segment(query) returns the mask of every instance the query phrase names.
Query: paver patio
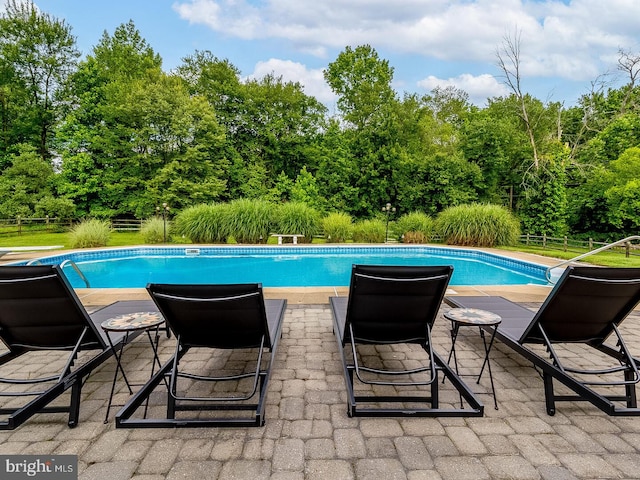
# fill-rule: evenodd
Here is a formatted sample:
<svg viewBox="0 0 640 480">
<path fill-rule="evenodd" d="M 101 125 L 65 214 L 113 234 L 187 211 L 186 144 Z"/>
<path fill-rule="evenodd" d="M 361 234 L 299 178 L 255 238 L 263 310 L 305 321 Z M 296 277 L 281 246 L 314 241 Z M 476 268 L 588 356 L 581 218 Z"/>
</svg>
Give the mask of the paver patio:
<svg viewBox="0 0 640 480">
<path fill-rule="evenodd" d="M 115 361 L 109 361 L 85 384 L 79 427 L 68 429 L 65 414 L 37 415 L 15 431 L 0 432 L 0 454 L 78 454 L 80 480 L 159 479 L 412 479 L 472 480 L 481 479 L 631 479 L 640 477 L 640 417 L 609 417 L 587 403 L 561 403 L 555 416 L 546 415 L 541 378 L 525 360 L 497 342 L 491 355 L 500 410 L 494 410 L 491 397 L 482 395 L 485 406 L 484 418 L 347 418 L 343 377 L 333 334 L 330 307 L 325 304 L 289 305 L 284 321 L 283 334 L 268 397 L 267 422 L 263 428 L 116 429 L 112 418 L 106 426 L 103 421 Z M 143 380 L 151 365 L 151 351 L 145 338 L 138 338 L 125 350 L 124 362 L 134 381 Z M 458 341 L 459 364 L 475 371 L 481 360 L 482 347 L 477 332 L 463 332 Z M 633 353 L 640 354 L 640 312 L 636 312 L 622 326 Z M 434 332 L 435 348 L 445 355 L 450 345 L 449 324 L 440 311 Z M 415 362 L 414 351 L 377 348 L 389 362 Z M 170 357 L 175 340 L 162 337 L 160 348 L 162 359 Z M 123 382 L 119 382 L 115 403 L 121 403 L 129 397 Z M 477 386 L 471 378 L 465 378 L 476 391 L 488 391 L 488 377 Z M 442 401 L 458 401 L 452 390 L 449 397 L 445 387 Z"/>
</svg>

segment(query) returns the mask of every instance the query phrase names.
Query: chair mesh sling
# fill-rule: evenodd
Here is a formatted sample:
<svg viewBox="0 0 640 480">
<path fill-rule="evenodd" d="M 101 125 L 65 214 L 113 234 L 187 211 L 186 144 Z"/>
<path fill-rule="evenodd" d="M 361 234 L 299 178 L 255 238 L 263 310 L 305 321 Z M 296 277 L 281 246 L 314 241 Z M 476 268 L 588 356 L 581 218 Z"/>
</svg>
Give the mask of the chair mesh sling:
<svg viewBox="0 0 640 480">
<path fill-rule="evenodd" d="M 484 408 L 477 398 L 433 348 L 431 332 L 453 270 L 451 266 L 385 266 L 353 265 L 349 297 L 330 297 L 334 321 L 334 329 L 342 363 L 348 398 L 348 415 L 353 416 L 481 416 Z M 360 345 L 390 345 L 395 344 L 419 344 L 426 354 L 425 365 L 410 369 L 391 369 L 366 366 L 362 364 L 358 350 Z M 431 395 L 355 395 L 355 378 L 361 383 L 375 386 L 428 388 Z M 468 403 L 468 407 L 444 408 L 440 406 L 438 376 L 441 371 Z M 395 408 L 382 405 L 390 403 L 403 403 L 401 407 Z M 350 355 L 345 354 L 345 346 L 350 350 Z M 422 406 L 407 406 L 415 403 Z"/>
<path fill-rule="evenodd" d="M 152 302 L 118 302 L 89 315 L 84 308 L 61 270 L 58 266 L 35 265 L 31 266 L 0 266 L 0 338 L 7 349 L 0 357 L 0 364 L 5 370 L 20 361 L 24 366 L 36 352 L 69 352 L 58 373 L 41 376 L 31 374 L 26 378 L 18 378 L 17 374 L 7 374 L 0 378 L 0 383 L 9 384 L 8 388 L 0 391 L 0 397 L 23 397 L 31 399 L 21 406 L 1 408 L 0 413 L 7 416 L 0 424 L 0 429 L 14 429 L 37 413 L 69 412 L 68 425 L 72 428 L 78 424 L 82 385 L 90 373 L 113 354 L 103 331 L 99 328 L 100 323 L 110 317 L 129 312 L 157 310 Z M 49 405 L 70 388 L 71 394 L 68 404 L 57 406 Z M 112 339 L 118 346 L 124 336 L 117 336 Z M 79 353 L 89 351 L 94 353 L 84 355 L 80 360 Z M 61 356 L 57 353 L 51 360 L 56 362 Z M 41 355 L 37 362 L 42 363 Z"/>
<path fill-rule="evenodd" d="M 636 360 L 631 354 L 619 327 L 640 301 L 640 268 L 609 268 L 572 266 L 567 268 L 539 310 L 535 312 L 500 297 L 449 296 L 446 300 L 452 306 L 484 309 L 496 313 L 502 317 L 502 322 L 497 329 L 496 338 L 532 362 L 542 373 L 547 414 L 555 415 L 557 401 L 588 401 L 609 415 L 640 415 L 636 397 L 636 386 L 640 379 Z M 562 344 L 580 344 L 593 349 L 603 356 L 603 365 L 597 364 L 582 366 L 564 357 L 557 347 Z M 554 390 L 554 380 L 558 381 L 575 393 L 567 395 L 556 394 Z M 542 344 L 548 358 L 544 357 L 528 345 Z M 611 389 L 622 389 L 623 394 L 614 394 Z"/>
<path fill-rule="evenodd" d="M 116 427 L 154 427 L 173 426 L 177 427 L 238 426 L 262 426 L 265 421 L 264 415 L 266 395 L 277 348 L 281 334 L 282 323 L 286 300 L 264 300 L 261 284 L 205 285 L 184 285 L 150 284 L 147 289 L 159 308 L 176 338 L 176 349 L 174 355 L 128 403 L 116 416 Z M 256 349 L 255 366 L 250 372 L 220 375 L 206 370 L 194 372 L 183 367 L 189 351 L 196 348 L 216 350 Z M 179 387 L 180 379 L 188 379 L 187 385 L 194 383 L 236 383 L 248 377 L 252 386 L 248 392 L 236 394 L 228 392 L 222 393 L 215 389 L 212 394 L 190 394 Z M 133 414 L 163 380 L 167 398 L 166 418 L 137 418 Z M 180 412 L 198 412 L 186 417 Z M 214 415 L 202 415 L 208 411 Z M 245 411 L 243 415 L 234 413 Z"/>
</svg>

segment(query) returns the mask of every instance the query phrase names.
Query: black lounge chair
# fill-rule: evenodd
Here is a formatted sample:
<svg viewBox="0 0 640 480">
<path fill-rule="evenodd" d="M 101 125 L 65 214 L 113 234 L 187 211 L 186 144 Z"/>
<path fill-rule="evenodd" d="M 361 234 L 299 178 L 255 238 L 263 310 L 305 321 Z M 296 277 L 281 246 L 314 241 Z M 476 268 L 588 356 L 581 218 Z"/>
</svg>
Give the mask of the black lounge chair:
<svg viewBox="0 0 640 480">
<path fill-rule="evenodd" d="M 501 297 L 449 296 L 444 301 L 454 307 L 477 308 L 493 312 L 501 316 L 503 320 L 496 331 L 496 338 L 532 362 L 542 373 L 547 414 L 554 415 L 556 410 L 555 401 L 588 401 L 608 415 L 640 415 L 636 397 L 636 385 L 640 379 L 637 360 L 633 358 L 624 341 L 618 327 L 640 301 L 640 268 L 572 267 L 567 268 L 539 310 L 535 312 Z M 599 368 L 570 367 L 566 358 L 563 364 L 554 344 L 577 343 L 592 347 L 603 354 L 603 360 L 609 359 L 612 364 Z M 559 395 L 554 393 L 554 378 L 576 393 L 571 395 Z M 542 344 L 549 356 L 548 360 L 532 350 L 527 344 Z M 602 387 L 615 388 L 624 388 L 624 395 L 607 394 Z M 612 337 L 614 345 L 605 343 L 608 337 Z M 593 381 L 589 375 L 598 375 Z M 617 374 L 615 379 L 611 378 L 610 374 Z M 599 387 L 600 393 L 592 387 Z"/>
<path fill-rule="evenodd" d="M 37 413 L 69 413 L 68 424 L 72 428 L 78 424 L 82 385 L 91 373 L 113 354 L 106 336 L 100 325 L 106 319 L 126 313 L 141 311 L 158 311 L 152 301 L 117 302 L 90 315 L 86 311 L 59 266 L 0 266 L 0 338 L 7 349 L 0 357 L 0 366 L 12 369 L 18 360 L 25 366 L 30 359 L 27 355 L 37 351 L 69 352 L 66 362 L 58 373 L 37 378 L 19 378 L 17 373 L 6 372 L 0 382 L 11 385 L 0 392 L 0 397 L 23 397 L 32 399 L 21 406 L 9 407 L 10 403 L 0 408 L 3 419 L 0 423 L 0 430 L 10 430 L 15 429 Z M 72 389 L 69 402 L 63 405 L 50 405 L 68 389 Z M 125 337 L 113 334 L 112 339 L 115 346 L 119 346 Z M 41 364 L 44 360 L 40 355 L 37 360 Z M 57 352 L 53 362 L 61 357 Z"/>
<path fill-rule="evenodd" d="M 267 390 L 281 333 L 282 323 L 286 304 L 286 300 L 264 300 L 261 284 L 207 285 L 183 285 L 149 284 L 147 288 L 176 338 L 176 349 L 174 355 L 130 400 L 116 415 L 116 427 L 201 427 L 224 426 L 262 426 L 265 422 L 264 414 Z M 213 376 L 203 372 L 195 372 L 180 368 L 183 358 L 191 348 L 228 349 L 257 349 L 257 358 L 254 372 Z M 201 385 L 205 382 L 237 382 L 244 378 L 251 378 L 253 382 L 252 388 L 242 394 L 230 393 L 190 395 L 177 385 L 180 378 L 186 378 Z M 166 418 L 132 417 L 136 411 L 164 379 L 167 398 Z M 175 414 L 182 411 L 201 412 L 196 416 L 183 417 Z M 249 415 L 236 416 L 230 412 L 251 411 Z M 262 358 L 267 350 L 271 352 L 268 358 Z M 207 416 L 202 413 L 207 411 L 214 412 Z M 257 402 L 250 401 L 257 396 Z"/>
<path fill-rule="evenodd" d="M 437 315 L 453 270 L 451 266 L 377 266 L 353 265 L 349 297 L 331 297 L 330 302 L 333 314 L 335 334 L 342 363 L 348 397 L 348 416 L 482 416 L 484 407 L 474 394 L 433 348 L 431 330 Z M 375 345 L 400 344 L 418 344 L 425 350 L 427 359 L 425 366 L 409 370 L 393 370 L 361 366 L 357 347 L 364 344 Z M 466 401 L 467 407 L 440 407 L 438 372 L 443 373 Z M 417 390 L 406 395 L 355 395 L 354 374 L 362 384 L 379 385 L 390 387 L 409 387 Z M 387 408 L 386 403 L 396 404 L 403 403 L 401 408 Z M 421 395 L 420 391 L 430 387 L 430 395 Z M 345 348 L 349 344 L 351 352 L 349 356 L 345 355 Z M 363 408 L 358 404 L 370 404 Z"/>
</svg>

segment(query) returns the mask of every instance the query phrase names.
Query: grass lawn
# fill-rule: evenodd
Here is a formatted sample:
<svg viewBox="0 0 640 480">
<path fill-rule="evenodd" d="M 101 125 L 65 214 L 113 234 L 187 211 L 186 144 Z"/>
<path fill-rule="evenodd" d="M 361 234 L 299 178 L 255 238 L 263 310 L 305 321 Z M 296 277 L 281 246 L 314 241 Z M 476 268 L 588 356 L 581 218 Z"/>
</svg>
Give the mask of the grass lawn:
<svg viewBox="0 0 640 480">
<path fill-rule="evenodd" d="M 618 267 L 640 267 L 640 256 L 635 255 L 628 258 L 622 252 L 606 251 L 587 257 L 583 261 L 587 263 L 603 266 Z M 543 248 L 538 246 L 532 246 L 520 245 L 512 247 L 501 247 L 501 249 L 508 251 L 515 251 L 541 255 L 556 258 L 563 260 L 569 260 L 587 252 L 589 250 L 576 251 L 564 251 L 560 249 Z"/>
<path fill-rule="evenodd" d="M 34 246 L 61 245 L 69 249 L 69 232 L 61 233 L 24 233 L 21 235 L 0 237 L 0 247 Z M 111 236 L 108 246 L 112 247 L 134 245 L 139 245 L 144 243 L 141 235 L 137 232 L 114 232 Z"/>
<path fill-rule="evenodd" d="M 69 233 L 32 233 L 26 232 L 21 235 L 0 237 L 0 247 L 35 246 L 60 245 L 69 249 Z M 633 256 L 626 258 L 624 254 L 607 251 L 588 257 L 585 261 L 596 265 L 620 267 L 640 267 L 640 256 Z M 588 251 L 579 252 L 575 251 L 566 252 L 560 249 L 544 248 L 537 246 L 518 245 L 513 247 L 500 247 L 506 251 L 515 251 L 536 254 L 556 258 L 563 260 L 568 260 Z M 137 232 L 112 232 L 107 247 L 114 247 L 140 245 L 144 244 L 141 234 Z M 268 244 L 277 244 L 276 238 L 268 238 Z M 182 242 L 172 242 L 177 244 Z"/>
</svg>

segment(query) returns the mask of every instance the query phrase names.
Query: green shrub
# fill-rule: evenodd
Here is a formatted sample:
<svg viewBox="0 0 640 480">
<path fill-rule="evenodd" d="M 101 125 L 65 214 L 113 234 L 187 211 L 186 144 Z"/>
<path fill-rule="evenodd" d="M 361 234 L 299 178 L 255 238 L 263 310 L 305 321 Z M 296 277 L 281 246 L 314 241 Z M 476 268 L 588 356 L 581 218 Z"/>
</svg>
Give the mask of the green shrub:
<svg viewBox="0 0 640 480">
<path fill-rule="evenodd" d="M 144 242 L 148 244 L 159 244 L 170 240 L 171 236 L 170 235 L 170 222 L 165 222 L 162 218 L 154 217 L 144 221 L 141 228 L 140 232 Z"/>
<path fill-rule="evenodd" d="M 71 248 L 83 248 L 102 247 L 107 246 L 111 232 L 110 221 L 104 220 L 90 219 L 92 220 L 86 220 L 72 228 L 70 235 L 69 244 Z"/>
<path fill-rule="evenodd" d="M 274 225 L 273 219 L 276 214 L 276 206 L 272 203 L 265 200 L 255 199 L 238 199 L 229 203 L 225 216 L 227 229 L 229 235 L 234 237 L 237 242 L 246 244 L 265 243 Z"/>
<path fill-rule="evenodd" d="M 505 245 L 512 245 L 516 243 L 520 234 L 520 227 L 518 221 L 509 210 L 504 207 L 496 205 L 475 203 L 473 204 L 450 207 L 442 211 L 435 220 L 434 228 L 447 244 L 467 246 L 490 247 Z"/>
<path fill-rule="evenodd" d="M 394 222 L 393 229 L 397 239 L 406 243 L 425 243 L 430 239 L 433 234 L 434 222 L 431 217 L 422 212 L 412 212 L 403 215 Z"/>
<path fill-rule="evenodd" d="M 305 237 L 297 240 L 301 243 L 311 243 L 314 235 L 318 234 L 321 215 L 317 210 L 301 202 L 288 202 L 281 205 L 277 210 L 275 221 L 274 229 L 276 233 L 287 234 L 301 234 Z"/>
<path fill-rule="evenodd" d="M 345 213 L 339 212 L 331 213 L 322 219 L 322 229 L 323 229 L 326 241 L 330 243 L 341 243 L 345 242 L 351 238 L 353 233 L 353 225 L 351 216 Z"/>
<path fill-rule="evenodd" d="M 359 243 L 384 243 L 385 241 L 386 225 L 384 221 L 379 219 L 371 219 L 369 220 L 363 220 L 356 223 L 353 228 L 353 241 Z"/>
<path fill-rule="evenodd" d="M 179 213 L 175 218 L 172 230 L 178 235 L 186 237 L 193 243 L 226 243 L 229 235 L 228 218 L 227 220 L 228 208 L 227 204 L 201 204 L 186 208 Z"/>
<path fill-rule="evenodd" d="M 76 208 L 72 200 L 62 197 L 56 198 L 50 195 L 48 195 L 38 200 L 35 206 L 35 216 L 42 218 L 48 215 L 48 216 L 52 218 L 56 217 L 62 219 L 72 218 L 74 216 Z"/>
</svg>

